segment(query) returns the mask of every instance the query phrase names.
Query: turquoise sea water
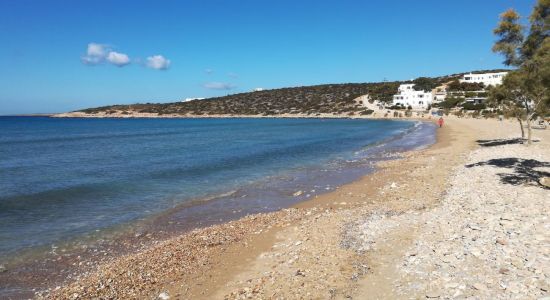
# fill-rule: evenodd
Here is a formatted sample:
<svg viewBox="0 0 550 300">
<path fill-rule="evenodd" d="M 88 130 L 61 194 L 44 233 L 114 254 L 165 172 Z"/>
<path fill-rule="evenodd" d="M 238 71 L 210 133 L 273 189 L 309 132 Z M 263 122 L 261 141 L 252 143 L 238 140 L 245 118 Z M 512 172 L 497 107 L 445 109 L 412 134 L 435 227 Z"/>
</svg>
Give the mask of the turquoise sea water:
<svg viewBox="0 0 550 300">
<path fill-rule="evenodd" d="M 41 117 L 0 117 L 0 258 L 9 256 L 21 250 L 47 246 L 94 232 L 105 230 L 121 224 L 128 224 L 174 208 L 181 208 L 173 214 L 190 226 L 226 219 L 237 211 L 244 213 L 274 210 L 308 198 L 359 177 L 372 169 L 372 162 L 381 159 L 394 152 L 424 146 L 434 141 L 434 127 L 430 124 L 416 122 L 396 121 L 301 119 L 60 119 Z M 291 195 L 298 190 L 305 192 L 298 197 Z"/>
</svg>

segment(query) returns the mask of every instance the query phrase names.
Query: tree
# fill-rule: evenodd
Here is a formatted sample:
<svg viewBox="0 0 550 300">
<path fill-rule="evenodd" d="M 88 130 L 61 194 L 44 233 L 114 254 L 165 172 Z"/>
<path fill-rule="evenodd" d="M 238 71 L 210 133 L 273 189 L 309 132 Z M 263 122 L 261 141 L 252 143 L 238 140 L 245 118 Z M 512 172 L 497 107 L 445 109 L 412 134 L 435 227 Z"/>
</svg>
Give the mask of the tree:
<svg viewBox="0 0 550 300">
<path fill-rule="evenodd" d="M 437 80 L 432 78 L 424 77 L 420 77 L 415 79 L 414 78 L 413 82 L 415 85 L 413 86 L 414 90 L 419 91 L 430 91 L 437 87 L 439 85 Z"/>
<path fill-rule="evenodd" d="M 460 92 L 468 91 L 477 91 L 484 90 L 486 86 L 482 83 L 468 82 L 459 82 L 458 80 L 454 80 L 447 85 L 447 90 L 450 91 L 462 91 Z"/>
<path fill-rule="evenodd" d="M 523 77 L 522 84 L 526 95 L 530 102 L 526 109 L 528 124 L 528 140 L 531 141 L 531 127 L 530 122 L 538 117 L 544 117 L 549 113 L 550 109 L 550 38 L 548 35 L 533 55 L 533 57 L 527 60 L 518 72 Z"/>
<path fill-rule="evenodd" d="M 494 34 L 498 36 L 499 40 L 494 45 L 492 49 L 495 52 L 501 53 L 505 57 L 504 64 L 510 66 L 519 66 L 521 63 L 520 51 L 524 42 L 523 27 L 519 23 L 520 16 L 515 10 L 510 9 L 500 15 L 500 21 L 497 27 L 494 31 Z"/>
<path fill-rule="evenodd" d="M 530 17 L 530 33 L 522 46 L 521 52 L 523 59 L 528 59 L 534 56 L 536 52 L 540 47 L 543 43 L 546 38 L 549 34 L 550 28 L 550 0 L 540 0 L 534 8 L 532 13 Z"/>
<path fill-rule="evenodd" d="M 550 0 L 539 0 L 534 8 L 530 18 L 530 26 L 529 33 L 525 39 L 523 32 L 524 28 L 519 24 L 520 16 L 512 9 L 501 14 L 501 19 L 494 32 L 499 38 L 492 50 L 501 54 L 505 57 L 504 64 L 518 67 L 518 69 L 510 72 L 504 79 L 502 87 L 492 90 L 490 103 L 499 103 L 508 115 L 514 115 L 518 120 L 522 129 L 522 137 L 524 137 L 522 119 L 526 120 L 528 131 L 528 144 L 532 143 L 531 122 L 539 116 L 544 116 L 548 111 L 550 100 L 550 8 Z"/>
<path fill-rule="evenodd" d="M 496 107 L 503 112 L 505 117 L 510 118 L 515 118 L 518 122 L 520 127 L 522 140 L 525 139 L 525 133 L 523 124 L 523 120 L 526 119 L 526 112 L 523 106 L 522 95 L 522 91 L 517 89 L 511 88 L 514 84 L 508 82 L 515 80 L 514 76 L 508 76 L 504 77 L 504 83 L 499 86 L 491 88 L 489 92 L 489 96 L 487 100 L 487 104 L 493 107 Z"/>
</svg>

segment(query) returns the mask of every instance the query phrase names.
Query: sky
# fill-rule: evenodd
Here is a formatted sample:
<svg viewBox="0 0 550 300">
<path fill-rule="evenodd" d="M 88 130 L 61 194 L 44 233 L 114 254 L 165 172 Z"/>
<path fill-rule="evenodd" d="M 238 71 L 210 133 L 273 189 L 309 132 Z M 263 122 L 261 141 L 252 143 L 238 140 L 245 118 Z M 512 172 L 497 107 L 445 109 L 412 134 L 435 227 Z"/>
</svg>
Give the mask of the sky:
<svg viewBox="0 0 550 300">
<path fill-rule="evenodd" d="M 512 7 L 526 18 L 529 14 L 536 0 L 465 0 L 457 1 L 423 0 L 366 1 L 360 0 L 269 0 L 116 1 L 112 0 L 0 0 L 0 114 L 54 113 L 112 104 L 178 101 L 187 98 L 220 96 L 250 91 L 255 88 L 273 88 L 334 83 L 406 80 L 422 76 L 436 76 L 482 69 L 502 68 L 502 57 L 490 51 L 495 39 L 492 32 L 498 21 L 498 14 Z"/>
</svg>

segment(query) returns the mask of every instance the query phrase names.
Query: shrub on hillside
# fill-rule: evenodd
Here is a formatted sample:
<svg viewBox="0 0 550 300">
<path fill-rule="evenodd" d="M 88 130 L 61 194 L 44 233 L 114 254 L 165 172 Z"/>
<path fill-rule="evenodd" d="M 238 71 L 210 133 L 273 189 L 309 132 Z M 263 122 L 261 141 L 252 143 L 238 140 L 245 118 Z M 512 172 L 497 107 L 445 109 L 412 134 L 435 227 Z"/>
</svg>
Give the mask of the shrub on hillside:
<svg viewBox="0 0 550 300">
<path fill-rule="evenodd" d="M 481 110 L 486 109 L 486 105 L 484 104 L 465 103 L 464 103 L 462 106 L 465 110 Z"/>
<path fill-rule="evenodd" d="M 445 100 L 440 103 L 439 102 L 439 107 L 446 108 L 444 109 L 449 109 L 455 107 L 465 99 L 462 97 L 447 97 Z"/>
</svg>

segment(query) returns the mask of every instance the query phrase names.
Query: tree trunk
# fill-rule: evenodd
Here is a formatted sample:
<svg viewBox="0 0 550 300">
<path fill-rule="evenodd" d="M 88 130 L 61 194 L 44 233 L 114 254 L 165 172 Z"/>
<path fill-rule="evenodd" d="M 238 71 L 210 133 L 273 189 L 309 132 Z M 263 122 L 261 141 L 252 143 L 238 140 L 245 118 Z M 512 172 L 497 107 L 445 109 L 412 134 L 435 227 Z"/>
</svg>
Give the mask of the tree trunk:
<svg viewBox="0 0 550 300">
<path fill-rule="evenodd" d="M 531 145 L 532 143 L 532 133 L 531 122 L 532 122 L 530 118 L 527 120 L 528 136 L 528 145 Z"/>
<path fill-rule="evenodd" d="M 523 125 L 522 119 L 518 117 L 517 119 L 520 125 L 521 133 L 522 143 L 525 138 L 525 133 Z"/>
</svg>

